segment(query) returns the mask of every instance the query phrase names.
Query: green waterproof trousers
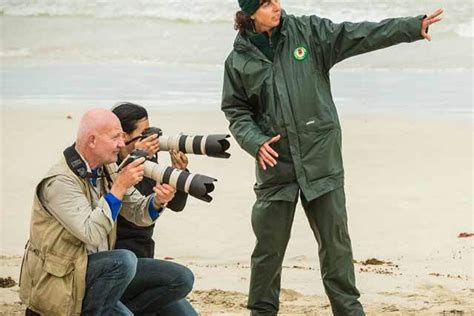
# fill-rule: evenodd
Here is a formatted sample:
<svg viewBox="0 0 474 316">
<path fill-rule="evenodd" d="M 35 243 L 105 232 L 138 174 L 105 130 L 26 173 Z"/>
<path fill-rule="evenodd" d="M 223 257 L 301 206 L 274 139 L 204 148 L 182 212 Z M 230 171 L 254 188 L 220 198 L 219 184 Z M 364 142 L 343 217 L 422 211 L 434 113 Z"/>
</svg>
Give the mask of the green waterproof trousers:
<svg viewBox="0 0 474 316">
<path fill-rule="evenodd" d="M 333 313 L 337 316 L 360 315 L 365 315 L 362 306 L 358 300 L 360 294 L 356 288 L 351 243 L 348 232 L 344 190 L 342 186 L 311 201 L 307 201 L 301 193 L 301 201 L 312 230 L 319 245 L 319 257 L 322 277 L 325 289 L 330 301 Z M 289 240 L 297 202 L 256 200 L 252 213 L 252 226 L 257 239 L 256 245 L 251 258 L 251 276 L 248 307 L 251 311 L 251 315 L 276 315 L 278 311 L 282 264 L 287 245 Z"/>
</svg>

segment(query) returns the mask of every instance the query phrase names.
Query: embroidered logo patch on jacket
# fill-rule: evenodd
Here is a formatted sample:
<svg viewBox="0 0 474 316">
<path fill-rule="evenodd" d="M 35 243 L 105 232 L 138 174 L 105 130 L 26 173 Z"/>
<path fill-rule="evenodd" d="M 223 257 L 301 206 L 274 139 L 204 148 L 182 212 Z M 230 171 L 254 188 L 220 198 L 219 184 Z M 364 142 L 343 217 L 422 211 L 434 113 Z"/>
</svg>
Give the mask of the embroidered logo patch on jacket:
<svg viewBox="0 0 474 316">
<path fill-rule="evenodd" d="M 296 48 L 293 53 L 294 58 L 299 61 L 302 61 L 306 59 L 308 55 L 307 51 L 305 47 L 301 46 L 301 47 Z"/>
</svg>

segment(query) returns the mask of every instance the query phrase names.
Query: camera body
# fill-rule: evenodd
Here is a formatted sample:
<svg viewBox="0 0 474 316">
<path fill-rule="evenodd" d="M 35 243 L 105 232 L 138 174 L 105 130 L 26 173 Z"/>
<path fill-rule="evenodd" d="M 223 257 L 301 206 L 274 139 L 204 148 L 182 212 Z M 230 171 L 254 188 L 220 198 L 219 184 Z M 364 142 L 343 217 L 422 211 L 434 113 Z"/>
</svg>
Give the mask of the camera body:
<svg viewBox="0 0 474 316">
<path fill-rule="evenodd" d="M 147 152 L 142 150 L 136 149 L 131 153 L 122 161 L 118 167 L 118 172 L 124 168 L 126 166 L 135 160 L 136 160 L 143 157 L 143 158 L 147 159 L 148 154 Z"/>
<path fill-rule="evenodd" d="M 149 127 L 144 130 L 143 131 L 141 135 L 140 139 L 142 139 L 146 138 L 155 134 L 159 137 L 163 134 L 161 129 L 156 127 Z"/>
</svg>

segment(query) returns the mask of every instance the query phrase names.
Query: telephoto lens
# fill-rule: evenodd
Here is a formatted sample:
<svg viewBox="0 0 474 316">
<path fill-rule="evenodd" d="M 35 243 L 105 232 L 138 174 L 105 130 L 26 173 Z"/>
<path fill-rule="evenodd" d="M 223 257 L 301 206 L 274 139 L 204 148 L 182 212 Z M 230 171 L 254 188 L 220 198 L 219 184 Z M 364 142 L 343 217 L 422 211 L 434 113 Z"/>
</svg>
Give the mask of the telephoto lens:
<svg viewBox="0 0 474 316">
<path fill-rule="evenodd" d="M 166 151 L 175 150 L 191 154 L 205 155 L 218 158 L 230 158 L 230 153 L 226 152 L 230 146 L 230 142 L 226 139 L 231 136 L 227 134 L 193 135 L 188 135 L 178 134 L 173 136 L 169 136 L 163 135 L 159 137 L 159 141 L 160 151 Z"/>
<path fill-rule="evenodd" d="M 144 176 L 152 179 L 160 183 L 166 183 L 178 190 L 187 193 L 196 198 L 206 202 L 212 201 L 212 197 L 208 194 L 215 189 L 214 183 L 217 179 L 200 174 L 190 173 L 184 170 L 177 169 L 167 166 L 162 166 L 159 164 L 145 159 L 144 166 Z M 147 157 L 147 152 L 142 150 L 135 150 L 127 156 L 120 165 L 118 170 L 124 167 L 131 162 L 142 157 Z"/>
</svg>

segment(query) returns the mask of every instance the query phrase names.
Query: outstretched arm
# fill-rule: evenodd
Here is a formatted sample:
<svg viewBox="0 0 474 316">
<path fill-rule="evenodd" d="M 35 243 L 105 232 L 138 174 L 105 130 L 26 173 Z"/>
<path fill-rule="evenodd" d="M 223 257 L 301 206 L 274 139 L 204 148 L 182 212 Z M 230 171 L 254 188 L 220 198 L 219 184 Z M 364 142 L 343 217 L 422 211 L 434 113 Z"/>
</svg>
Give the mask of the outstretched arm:
<svg viewBox="0 0 474 316">
<path fill-rule="evenodd" d="M 443 10 L 439 9 L 429 16 L 423 15 L 415 17 L 393 18 L 386 19 L 380 22 L 366 22 L 354 23 L 350 22 L 334 23 L 332 21 L 314 16 L 309 17 L 312 33 L 320 49 L 321 56 L 327 72 L 337 63 L 347 58 L 357 55 L 380 49 L 402 43 L 407 43 L 426 38 L 430 41 L 431 37 L 427 33 L 427 29 L 430 25 L 439 21 Z"/>
</svg>

